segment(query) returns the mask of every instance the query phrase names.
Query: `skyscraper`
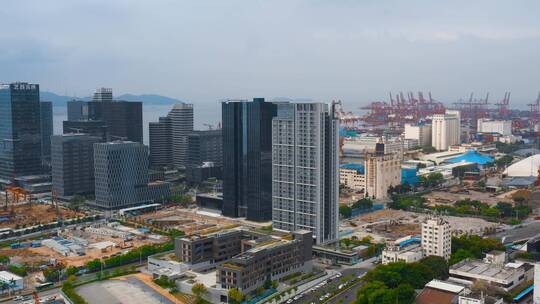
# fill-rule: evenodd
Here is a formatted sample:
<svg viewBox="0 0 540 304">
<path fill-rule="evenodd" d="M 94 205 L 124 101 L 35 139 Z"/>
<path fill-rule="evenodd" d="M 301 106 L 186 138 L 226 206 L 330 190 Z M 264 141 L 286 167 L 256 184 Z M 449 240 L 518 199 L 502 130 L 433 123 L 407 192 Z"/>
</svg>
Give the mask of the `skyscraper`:
<svg viewBox="0 0 540 304">
<path fill-rule="evenodd" d="M 172 156 L 172 141 L 171 122 L 169 117 L 160 117 L 158 122 L 149 122 L 149 139 L 150 159 L 150 163 L 151 167 L 156 168 L 161 168 L 173 165 Z"/>
<path fill-rule="evenodd" d="M 0 84 L 0 178 L 3 183 L 8 183 L 14 178 L 19 176 L 40 174 L 42 170 L 42 154 L 41 115 L 39 91 L 39 85 L 20 82 L 8 84 Z"/>
<path fill-rule="evenodd" d="M 222 166 L 223 157 L 222 146 L 223 143 L 221 130 L 205 130 L 203 131 L 194 131 L 188 134 L 188 159 L 187 166 L 197 166 L 201 165 L 205 162 L 212 162 L 216 166 Z"/>
<path fill-rule="evenodd" d="M 189 133 L 193 131 L 193 105 L 191 104 L 180 103 L 174 105 L 172 110 L 168 114 L 171 123 L 172 145 L 172 159 L 175 166 L 179 168 L 184 167 L 187 163 L 188 152 L 187 137 Z"/>
<path fill-rule="evenodd" d="M 180 168 L 186 167 L 188 159 L 188 136 L 193 130 L 193 104 L 179 103 L 174 105 L 166 117 L 161 117 L 159 122 L 150 123 L 149 127 L 150 141 L 149 139 L 152 163 L 152 167 L 162 167 L 168 165 Z"/>
<path fill-rule="evenodd" d="M 42 146 L 42 152 L 44 164 L 50 162 L 51 154 L 51 137 L 53 134 L 53 111 L 52 102 L 46 101 L 40 101 L 41 124 Z"/>
<path fill-rule="evenodd" d="M 107 125 L 109 134 L 112 140 L 122 139 L 137 142 L 143 142 L 142 111 L 142 102 L 135 102 L 116 100 L 112 99 L 112 89 L 103 88 L 97 90 L 93 97 L 93 101 L 72 101 L 68 102 L 68 121 L 102 121 Z"/>
<path fill-rule="evenodd" d="M 272 121 L 272 201 L 273 205 L 272 212 L 273 227 L 280 230 L 293 231 L 301 229 L 312 231 L 315 239 L 318 244 L 332 243 L 338 239 L 338 196 L 339 192 L 338 155 L 338 130 L 339 126 L 338 119 L 334 117 L 333 109 L 329 109 L 328 105 L 323 103 L 292 103 L 278 105 L 277 115 Z"/>
<path fill-rule="evenodd" d="M 112 88 L 98 88 L 94 93 L 92 99 L 92 101 L 99 102 L 112 102 L 113 100 L 113 95 Z"/>
<path fill-rule="evenodd" d="M 232 217 L 245 217 L 249 220 L 260 221 L 270 221 L 272 216 L 272 119 L 276 114 L 276 104 L 265 102 L 264 98 L 254 98 L 253 102 L 243 101 L 228 101 L 222 103 L 223 145 L 223 214 Z"/>
<path fill-rule="evenodd" d="M 94 144 L 95 200 L 95 206 L 99 208 L 110 210 L 123 208 L 138 205 L 158 199 L 170 196 L 170 184 L 163 182 L 149 182 L 148 165 L 148 148 L 141 143 L 125 141 L 114 141 L 112 142 Z"/>
<path fill-rule="evenodd" d="M 57 195 L 64 197 L 79 194 L 90 194 L 94 192 L 94 168 L 93 145 L 102 141 L 102 138 L 93 136 L 86 134 L 65 134 L 63 135 L 55 135 L 51 137 L 51 167 L 53 190 L 55 190 Z"/>
</svg>

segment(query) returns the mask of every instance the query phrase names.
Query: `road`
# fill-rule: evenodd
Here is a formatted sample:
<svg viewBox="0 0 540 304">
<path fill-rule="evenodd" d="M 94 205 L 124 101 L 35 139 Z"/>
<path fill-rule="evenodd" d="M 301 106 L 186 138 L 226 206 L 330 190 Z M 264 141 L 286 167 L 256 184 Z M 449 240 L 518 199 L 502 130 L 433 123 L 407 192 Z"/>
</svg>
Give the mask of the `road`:
<svg viewBox="0 0 540 304">
<path fill-rule="evenodd" d="M 524 223 L 514 228 L 511 228 L 505 231 L 498 233 L 492 236 L 500 239 L 504 244 L 511 243 L 521 240 L 528 239 L 532 238 L 540 233 L 540 221 L 533 221 L 531 222 Z"/>
<path fill-rule="evenodd" d="M 363 262 L 353 267 L 345 267 L 341 269 L 338 269 L 342 276 L 338 278 L 334 278 L 324 286 L 311 292 L 305 293 L 303 297 L 291 303 L 307 303 L 305 304 L 314 303 L 320 303 L 320 297 L 328 293 L 332 293 L 338 290 L 339 285 L 344 283 L 344 282 L 347 277 L 351 277 L 349 281 L 355 279 L 359 276 L 364 274 L 375 266 L 375 265 L 369 262 Z M 353 303 L 356 299 L 357 290 L 363 285 L 363 281 L 359 281 L 352 286 L 348 288 L 341 294 L 337 297 L 331 299 L 325 303 L 330 303 L 334 304 L 339 303 Z"/>
<path fill-rule="evenodd" d="M 38 293 L 40 299 L 46 298 L 46 297 L 54 295 L 58 295 L 60 291 L 60 287 L 48 290 L 41 292 Z M 2 302 L 2 304 L 20 304 L 24 302 L 25 301 L 18 301 L 10 300 L 8 301 Z M 32 295 L 30 295 L 31 300 L 33 301 Z"/>
</svg>

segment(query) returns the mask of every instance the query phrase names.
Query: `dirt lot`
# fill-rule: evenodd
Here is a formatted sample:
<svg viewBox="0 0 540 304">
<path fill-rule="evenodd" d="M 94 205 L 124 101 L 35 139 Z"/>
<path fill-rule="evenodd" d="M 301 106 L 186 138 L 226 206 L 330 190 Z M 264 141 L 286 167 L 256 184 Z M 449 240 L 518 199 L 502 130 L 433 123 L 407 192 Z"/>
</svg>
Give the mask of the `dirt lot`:
<svg viewBox="0 0 540 304">
<path fill-rule="evenodd" d="M 0 255 L 9 256 L 12 263 L 36 265 L 41 264 L 39 263 L 43 261 L 47 261 L 52 257 L 48 254 L 36 252 L 33 252 L 28 249 L 14 249 L 4 248 L 0 250 Z"/>
<path fill-rule="evenodd" d="M 476 200 L 486 203 L 491 206 L 496 204 L 499 202 L 512 202 L 512 200 L 506 196 L 508 194 L 502 194 L 497 196 L 491 193 L 486 193 L 474 191 L 468 191 L 468 193 L 455 193 L 449 192 L 435 191 L 424 195 L 426 203 L 431 206 L 444 204 L 451 205 L 456 201 L 465 199 Z"/>
<path fill-rule="evenodd" d="M 378 240 L 396 239 L 405 236 L 420 233 L 420 224 L 429 215 L 398 210 L 386 209 L 363 215 L 350 221 L 343 221 L 340 226 L 341 230 L 351 230 L 352 234 L 360 238 L 368 235 Z M 497 228 L 500 224 L 488 222 L 482 219 L 474 218 L 468 218 L 448 216 L 443 216 L 450 224 L 454 233 L 459 234 L 469 232 L 467 233 L 483 234 L 486 228 Z"/>
<path fill-rule="evenodd" d="M 34 204 L 32 205 L 21 205 L 15 206 L 13 210 L 15 215 L 14 217 L 11 217 L 9 221 L 0 223 L 0 228 L 15 228 L 17 224 L 21 227 L 35 225 L 41 223 L 45 224 L 46 223 L 57 221 L 56 210 L 49 205 L 40 205 Z M 84 215 L 81 213 L 77 213 L 73 211 L 61 208 L 60 211 L 63 218 L 72 218 Z M 2 207 L 0 212 L 4 216 L 11 213 L 11 205 L 6 213 Z"/>
</svg>

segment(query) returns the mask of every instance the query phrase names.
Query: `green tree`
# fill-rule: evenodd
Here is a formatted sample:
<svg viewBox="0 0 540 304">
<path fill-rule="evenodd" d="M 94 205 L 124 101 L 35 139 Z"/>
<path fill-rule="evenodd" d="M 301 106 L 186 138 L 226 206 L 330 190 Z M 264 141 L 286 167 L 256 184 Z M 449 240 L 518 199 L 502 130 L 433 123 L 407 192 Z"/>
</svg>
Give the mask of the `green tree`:
<svg viewBox="0 0 540 304">
<path fill-rule="evenodd" d="M 76 275 L 74 274 L 78 273 L 79 269 L 77 267 L 71 266 L 66 269 L 66 274 L 67 276 Z"/>
<path fill-rule="evenodd" d="M 241 292 L 236 288 L 230 288 L 228 292 L 228 296 L 229 302 L 235 304 L 239 304 L 242 302 L 243 298 L 243 296 Z"/>
<path fill-rule="evenodd" d="M 367 198 L 362 198 L 354 203 L 352 206 L 352 208 L 363 209 L 370 209 L 373 207 L 373 203 L 371 199 Z"/>
<path fill-rule="evenodd" d="M 475 258 L 474 254 L 472 254 L 469 250 L 463 249 L 459 249 L 457 252 L 453 253 L 452 254 L 448 264 L 452 265 L 455 264 L 463 260 L 470 258 Z"/>
<path fill-rule="evenodd" d="M 351 217 L 352 213 L 352 209 L 350 207 L 343 204 L 340 204 L 339 208 L 339 212 L 344 218 L 348 218 Z"/>
<path fill-rule="evenodd" d="M 397 299 L 398 300 L 393 303 L 403 303 L 401 304 L 408 303 L 414 303 L 416 294 L 414 289 L 411 285 L 407 284 L 400 284 L 395 290 L 395 295 Z"/>
<path fill-rule="evenodd" d="M 201 283 L 195 283 L 192 287 L 192 292 L 196 297 L 197 298 L 196 302 L 201 302 L 202 299 L 204 295 L 208 293 L 208 291 L 205 285 Z"/>
<path fill-rule="evenodd" d="M 495 161 L 495 164 L 500 168 L 505 167 L 511 164 L 513 160 L 513 157 L 510 155 L 504 155 Z"/>
<path fill-rule="evenodd" d="M 448 278 L 449 274 L 449 268 L 448 264 L 444 258 L 437 256 L 428 256 L 419 261 L 421 262 L 420 263 L 426 266 L 430 269 L 431 269 L 433 273 L 435 278 L 442 280 L 446 280 Z"/>
</svg>

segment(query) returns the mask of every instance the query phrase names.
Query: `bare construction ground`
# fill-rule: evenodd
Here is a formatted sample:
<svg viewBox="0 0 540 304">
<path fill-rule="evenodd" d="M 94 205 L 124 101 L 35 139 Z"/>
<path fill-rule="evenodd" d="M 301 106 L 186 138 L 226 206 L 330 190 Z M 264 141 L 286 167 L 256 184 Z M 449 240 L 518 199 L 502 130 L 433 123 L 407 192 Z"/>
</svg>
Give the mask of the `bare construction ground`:
<svg viewBox="0 0 540 304">
<path fill-rule="evenodd" d="M 359 238 L 370 236 L 377 240 L 383 241 L 389 239 L 394 239 L 405 236 L 420 233 L 420 224 L 430 215 L 399 210 L 386 209 L 367 214 L 341 223 L 341 230 L 351 230 L 352 234 Z M 499 227 L 499 224 L 486 221 L 482 219 L 447 216 L 443 216 L 451 225 L 453 233 L 457 234 L 470 233 L 478 234 L 482 235 L 487 229 L 495 229 Z"/>
<path fill-rule="evenodd" d="M 511 203 L 512 201 L 510 197 L 506 193 L 497 196 L 492 193 L 487 193 L 470 190 L 470 191 L 459 192 L 455 193 L 452 192 L 434 191 L 423 196 L 426 200 L 426 204 L 430 205 L 430 206 L 447 204 L 445 205 L 452 205 L 455 201 L 467 199 L 473 200 L 477 200 L 487 204 L 491 206 L 495 205 L 499 202 L 506 202 Z"/>
<path fill-rule="evenodd" d="M 1 216 L 9 219 L 0 223 L 0 228 L 11 228 L 31 226 L 53 222 L 57 220 L 56 209 L 50 205 L 36 204 L 23 204 L 25 205 L 9 206 L 7 212 L 2 208 L 0 212 Z M 81 217 L 85 214 L 75 212 L 64 208 L 60 208 L 61 215 L 63 219 Z"/>
</svg>

